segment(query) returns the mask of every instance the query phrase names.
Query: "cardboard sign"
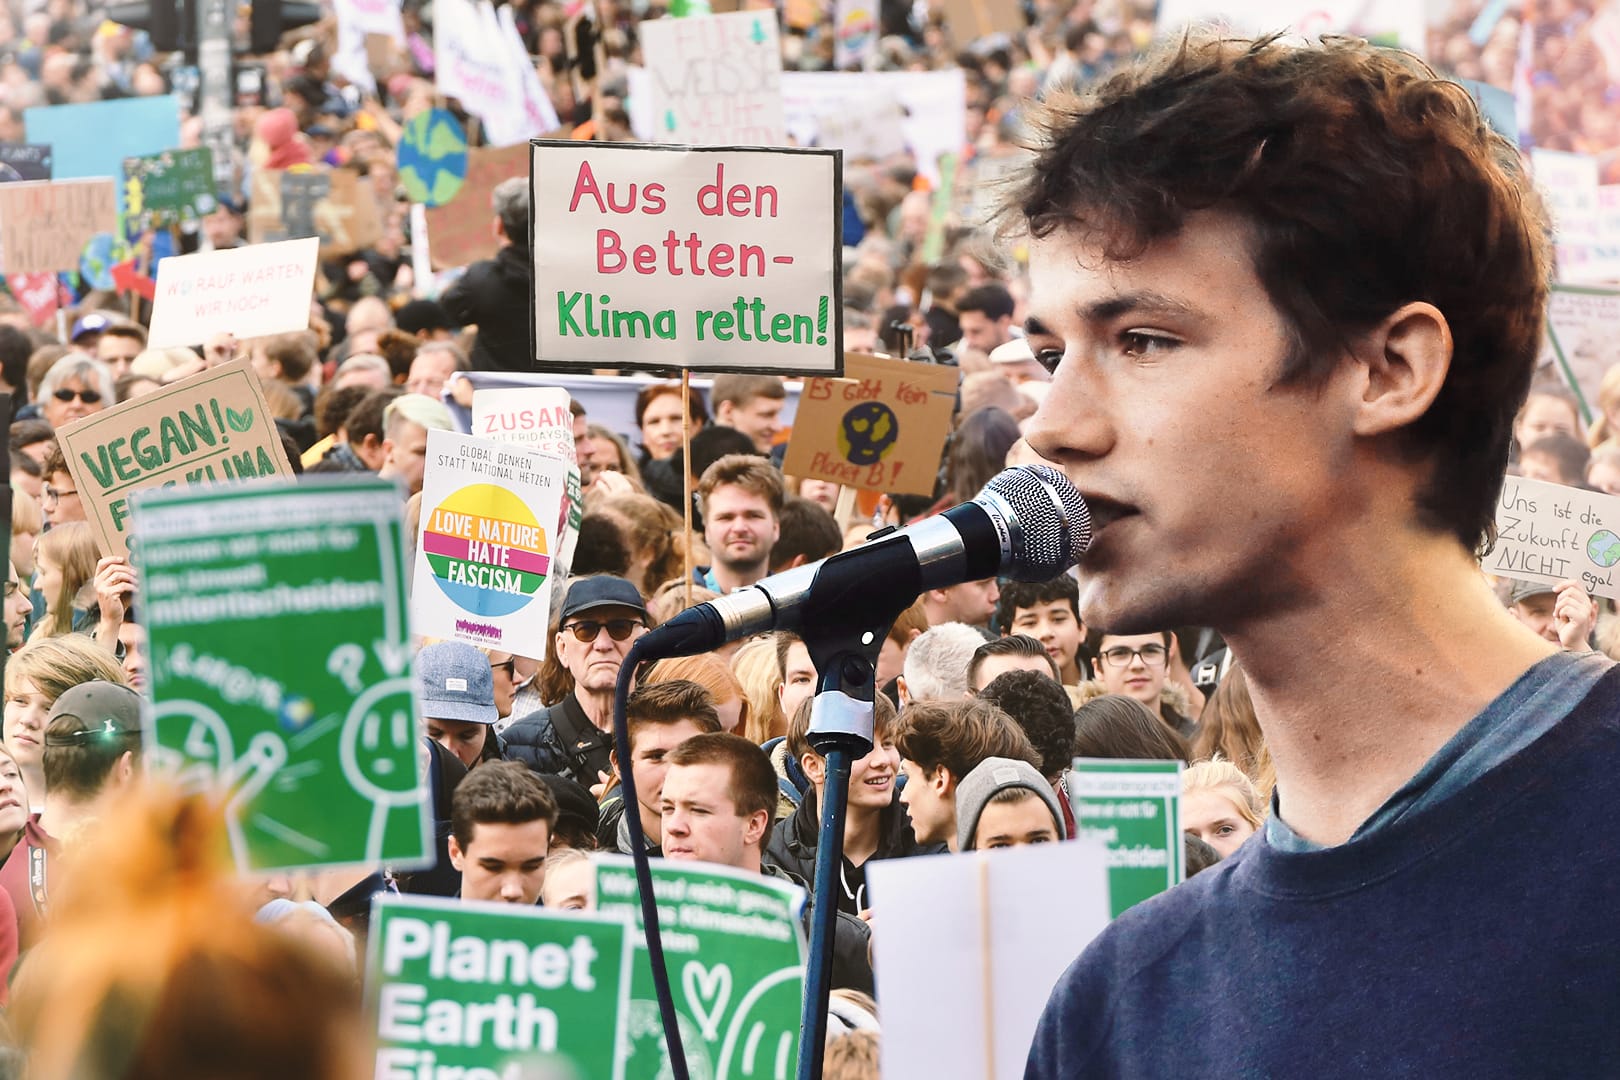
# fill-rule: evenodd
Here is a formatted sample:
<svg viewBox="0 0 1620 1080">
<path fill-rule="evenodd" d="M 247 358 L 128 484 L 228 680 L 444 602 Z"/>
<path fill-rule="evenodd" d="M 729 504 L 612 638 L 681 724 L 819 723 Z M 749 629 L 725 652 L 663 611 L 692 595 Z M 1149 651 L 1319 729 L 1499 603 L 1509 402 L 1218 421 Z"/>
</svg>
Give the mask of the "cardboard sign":
<svg viewBox="0 0 1620 1080">
<path fill-rule="evenodd" d="M 142 488 L 224 484 L 270 476 L 290 479 L 293 474 L 262 390 L 247 359 L 215 367 L 155 392 L 91 415 L 57 430 L 57 438 L 103 554 L 126 554 L 130 527 L 129 494 Z"/>
<path fill-rule="evenodd" d="M 204 147 L 190 150 L 170 150 L 159 154 L 126 159 L 123 168 L 127 230 L 132 236 L 154 228 L 185 223 L 194 223 L 217 207 L 211 150 Z"/>
<path fill-rule="evenodd" d="M 1545 482 L 1509 476 L 1505 480 L 1496 513 L 1498 539 L 1482 565 L 1488 574 L 1553 584 L 1569 579 L 1579 580 L 1589 594 L 1620 599 L 1620 501 L 1620 497 Z"/>
<path fill-rule="evenodd" d="M 782 880 L 708 864 L 658 860 L 653 863 L 653 888 L 659 903 L 663 946 L 690 1074 L 724 1080 L 742 1077 L 789 1077 L 796 1061 L 806 947 L 799 915 L 804 903 L 804 890 Z M 625 1080 L 653 1080 L 670 1075 L 649 961 L 639 933 L 627 1008 L 629 1056 L 624 1071 Z M 625 856 L 597 856 L 597 911 L 642 924 L 632 859 Z"/>
<path fill-rule="evenodd" d="M 861 115 L 875 104 L 897 102 L 903 116 L 898 129 L 920 172 L 933 184 L 939 182 L 938 160 L 943 153 L 961 153 L 967 141 L 965 126 L 966 94 L 964 73 L 959 68 L 943 71 L 915 72 L 786 72 L 782 79 L 783 105 L 787 129 L 797 144 L 809 146 L 849 146 L 853 155 L 858 144 L 877 158 L 893 150 L 886 146 L 896 125 L 890 106 L 884 105 L 885 114 L 867 119 Z"/>
<path fill-rule="evenodd" d="M 1001 0 L 944 0 L 945 20 L 957 47 L 966 47 L 978 39 L 997 34 L 1012 35 L 1020 34 L 1029 26 L 1023 15 L 1022 5 Z"/>
<path fill-rule="evenodd" d="M 383 235 L 382 219 L 368 181 L 355 170 L 284 171 L 260 169 L 253 173 L 251 205 L 248 216 L 249 242 L 256 244 L 311 237 L 319 237 L 321 258 L 331 258 L 372 247 Z"/>
<path fill-rule="evenodd" d="M 425 786 L 404 594 L 402 504 L 396 484 L 375 478 L 313 477 L 301 485 L 266 481 L 227 490 L 153 490 L 136 501 L 136 561 L 141 577 L 142 615 L 150 637 L 152 706 L 144 735 L 148 765 L 186 785 L 226 786 L 228 835 L 241 870 L 357 865 L 420 865 L 431 860 L 430 798 Z"/>
<path fill-rule="evenodd" d="M 837 152 L 798 149 L 654 148 L 622 144 L 535 141 L 531 181 L 536 337 L 539 361 L 547 367 L 677 369 L 787 374 L 836 374 L 841 368 L 841 170 Z"/>
<path fill-rule="evenodd" d="M 572 564 L 583 514 L 582 476 L 577 461 L 572 428 L 571 397 L 567 390 L 555 386 L 475 390 L 472 396 L 472 434 L 478 438 L 517 444 L 564 463 L 567 472 L 565 494 L 559 517 L 560 544 L 558 554 L 562 575 L 566 575 Z"/>
<path fill-rule="evenodd" d="M 1185 880 L 1184 845 L 1180 816 L 1182 762 L 1076 758 L 1069 782 L 1079 837 L 1097 839 L 1107 846 L 1111 913 L 1115 918 L 1130 907 Z"/>
<path fill-rule="evenodd" d="M 493 190 L 502 180 L 527 175 L 531 148 L 524 144 L 494 148 L 474 148 L 468 151 L 466 179 L 450 204 L 428 208 L 426 217 L 431 243 L 432 267 L 437 270 L 465 266 L 479 260 L 494 258 L 499 246 L 490 226 L 494 216 L 492 202 Z"/>
<path fill-rule="evenodd" d="M 521 1076 L 575 1076 L 616 1080 L 623 1075 L 621 1055 L 630 952 L 628 924 L 621 918 L 503 904 L 379 894 L 374 903 L 368 938 L 367 999 L 377 1018 L 376 1078 L 456 1075 L 467 1080 Z"/>
<path fill-rule="evenodd" d="M 116 183 L 110 179 L 94 179 L 0 184 L 0 246 L 6 274 L 77 271 L 82 251 L 96 234 L 115 230 L 117 222 Z"/>
<path fill-rule="evenodd" d="M 517 446 L 436 430 L 428 434 L 412 604 L 416 632 L 528 656 L 545 656 L 551 643 L 548 625 L 553 565 L 564 507 L 567 465 L 563 460 Z"/>
<path fill-rule="evenodd" d="M 929 495 L 934 491 L 939 463 L 954 411 L 959 371 L 952 367 L 848 353 L 843 379 L 810 379 L 804 387 L 783 466 L 784 473 L 881 492 Z"/>
<path fill-rule="evenodd" d="M 54 179 L 119 178 L 126 158 L 155 154 L 180 145 L 180 103 L 177 94 L 30 108 L 23 113 L 28 143 L 52 145 Z M 119 212 L 123 212 L 122 191 L 117 192 Z"/>
<path fill-rule="evenodd" d="M 0 183 L 23 181 L 49 180 L 53 178 L 53 153 L 52 146 L 14 143 L 0 143 Z"/>
<path fill-rule="evenodd" d="M 746 11 L 720 15 L 696 15 L 684 18 L 666 18 L 641 22 L 642 54 L 649 72 L 658 141 L 699 145 L 779 145 L 786 142 L 781 90 L 782 68 L 777 22 L 773 12 Z"/>
<path fill-rule="evenodd" d="M 1601 380 L 1610 367 L 1620 362 L 1620 290 L 1554 285 L 1549 296 L 1545 343 L 1537 366 L 1552 366 L 1577 396 L 1586 421 L 1590 423 L 1596 418 Z"/>
<path fill-rule="evenodd" d="M 149 348 L 196 345 L 223 331 L 242 339 L 304 329 L 308 326 L 319 242 L 312 238 L 165 258 L 158 265 L 156 290 L 149 336 Z"/>
<path fill-rule="evenodd" d="M 872 903 L 882 930 L 872 936 L 878 996 L 883 1001 L 883 1076 L 971 1076 L 1011 1080 L 1022 1078 L 1038 1019 L 1059 976 L 1110 920 L 1106 849 L 1096 840 L 1080 840 L 1003 850 L 873 861 L 867 865 Z"/>
</svg>

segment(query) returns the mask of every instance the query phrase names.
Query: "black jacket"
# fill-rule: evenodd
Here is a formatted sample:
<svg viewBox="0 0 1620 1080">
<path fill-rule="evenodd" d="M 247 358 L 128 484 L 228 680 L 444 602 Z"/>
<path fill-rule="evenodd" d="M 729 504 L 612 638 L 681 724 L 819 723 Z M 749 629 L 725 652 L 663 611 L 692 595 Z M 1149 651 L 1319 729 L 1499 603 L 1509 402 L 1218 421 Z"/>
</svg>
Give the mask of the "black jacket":
<svg viewBox="0 0 1620 1080">
<path fill-rule="evenodd" d="M 870 955 L 871 929 L 865 921 L 841 911 L 835 913 L 831 984 L 831 988 L 853 990 L 875 996 L 875 983 Z M 782 880 L 788 880 L 810 891 L 805 881 L 767 862 L 762 863 L 762 874 Z M 806 935 L 810 933 L 813 899 L 806 901 L 803 914 L 803 922 Z"/>
<path fill-rule="evenodd" d="M 560 702 L 522 718 L 512 724 L 502 733 L 505 743 L 502 756 L 507 760 L 520 761 L 536 772 L 566 776 L 587 788 L 600 783 L 598 772 L 608 772 L 610 767 L 611 734 L 599 731 L 584 712 L 574 694 L 570 693 Z"/>
<path fill-rule="evenodd" d="M 460 325 L 477 325 L 478 332 L 470 357 L 472 369 L 482 371 L 528 371 L 533 368 L 535 356 L 531 342 L 532 265 L 528 248 L 509 245 L 500 249 L 494 259 L 475 262 L 443 295 L 440 302 L 453 321 Z"/>
<path fill-rule="evenodd" d="M 813 883 L 818 844 L 820 817 L 814 788 L 804 796 L 794 813 L 777 822 L 765 849 L 764 860 L 782 869 L 792 876 Z M 948 849 L 944 844 L 921 845 L 916 841 L 907 812 L 896 791 L 890 805 L 882 814 L 878 848 L 868 861 L 941 853 Z M 845 897 L 853 902 L 856 898 Z"/>
</svg>

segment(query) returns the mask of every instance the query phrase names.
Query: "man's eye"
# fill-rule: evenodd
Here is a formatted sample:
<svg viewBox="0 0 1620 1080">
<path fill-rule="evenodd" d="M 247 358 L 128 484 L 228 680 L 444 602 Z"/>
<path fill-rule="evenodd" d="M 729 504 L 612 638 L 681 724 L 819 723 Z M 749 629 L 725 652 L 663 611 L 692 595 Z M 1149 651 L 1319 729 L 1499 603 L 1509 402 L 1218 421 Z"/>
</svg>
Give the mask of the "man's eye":
<svg viewBox="0 0 1620 1080">
<path fill-rule="evenodd" d="M 1149 357 L 1173 349 L 1179 344 L 1175 339 L 1152 333 L 1137 331 L 1128 331 L 1119 335 L 1119 342 L 1122 350 L 1127 356 L 1140 357 Z"/>
<path fill-rule="evenodd" d="M 1050 373 L 1054 373 L 1062 360 L 1063 350 L 1058 348 L 1045 348 L 1034 351 L 1034 358 Z"/>
</svg>

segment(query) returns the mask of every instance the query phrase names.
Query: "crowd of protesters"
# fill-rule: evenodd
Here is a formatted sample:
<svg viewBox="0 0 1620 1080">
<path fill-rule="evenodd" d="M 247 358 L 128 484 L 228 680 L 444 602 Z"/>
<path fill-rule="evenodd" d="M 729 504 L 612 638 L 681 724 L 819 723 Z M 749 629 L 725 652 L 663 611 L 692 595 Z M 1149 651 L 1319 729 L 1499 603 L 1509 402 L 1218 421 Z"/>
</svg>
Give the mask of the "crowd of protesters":
<svg viewBox="0 0 1620 1080">
<path fill-rule="evenodd" d="M 255 1034 L 234 1049 L 276 1064 L 254 1075 L 359 1076 L 355 978 L 372 895 L 395 890 L 560 908 L 590 907 L 589 853 L 630 851 L 632 813 L 655 857 L 706 861 L 811 885 L 827 767 L 807 738 L 816 669 L 802 640 L 772 633 L 642 672 L 627 704 L 631 759 L 620 761 L 610 736 L 614 685 L 632 641 L 685 607 L 857 545 L 877 527 L 906 524 L 973 496 L 1004 466 L 1039 460 L 1025 438 L 1052 388 L 1050 366 L 1025 338 L 1029 272 L 972 214 L 975 163 L 1013 154 L 1038 98 L 1096 80 L 1151 41 L 1151 3 L 1034 3 L 1027 33 L 961 44 L 937 15 L 884 2 L 879 66 L 893 71 L 959 66 L 967 73 L 965 170 L 943 216 L 912 160 L 848 161 L 842 321 L 847 345 L 955 366 L 960 398 L 932 494 L 849 499 L 833 484 L 783 474 L 787 385 L 776 375 L 719 375 L 683 409 L 679 382 L 645 378 L 633 389 L 635 426 L 612 431 L 573 405 L 574 443 L 585 492 L 581 539 L 542 657 L 425 640 L 414 668 L 441 836 L 438 864 L 425 872 L 302 875 L 238 886 L 215 860 L 216 829 L 196 802 L 131 797 L 141 770 L 139 691 L 148 679 L 139 582 L 125 559 L 100 556 L 56 429 L 236 357 L 252 361 L 296 472 L 367 472 L 397 480 L 406 509 L 419 514 L 428 430 L 449 428 L 467 370 L 533 370 L 528 348 L 528 183 L 509 180 L 483 208 L 500 252 L 431 284 L 414 279 L 393 149 L 402 121 L 433 103 L 431 23 L 408 4 L 409 45 L 376 95 L 360 94 L 331 71 L 332 27 L 315 26 L 263 61 L 262 100 L 236 108 L 239 176 L 201 227 L 216 249 L 246 243 L 250 171 L 259 163 L 353 166 L 372 178 L 385 240 L 322 263 L 309 331 L 154 350 L 120 298 L 83 290 L 58 334 L 0 295 L 0 381 L 12 392 L 11 481 L 15 500 L 4 612 L 8 638 L 0 777 L 0 834 L 12 837 L 0 868 L 0 975 L 16 970 L 14 1026 L 21 1045 L 46 1047 L 31 1076 L 84 1075 L 69 1051 L 111 1020 L 74 996 L 136 994 L 154 1003 L 126 1051 L 151 1076 L 236 1075 L 224 1064 L 179 1052 L 212 1026 Z M 872 1001 L 871 937 L 882 932 L 865 887 L 871 861 L 1067 840 L 1078 831 L 1065 773 L 1074 756 L 1183 761 L 1188 868 L 1214 866 L 1268 826 L 1277 776 L 1243 669 L 1210 627 L 1160 624 L 1128 635 L 1087 626 L 1074 575 L 1040 582 L 974 581 L 920 595 L 883 642 L 873 750 L 854 764 L 838 883 L 834 979 L 852 1016 L 829 1052 L 828 1076 L 875 1077 L 882 1009 Z M 141 36 L 67 0 L 0 13 L 0 141 L 21 141 L 23 108 L 169 91 L 172 71 Z M 605 68 L 585 87 L 560 4 L 514 3 L 518 26 L 565 124 L 598 139 L 629 138 L 624 72 L 638 59 L 637 16 L 624 4 L 596 4 Z M 1512 470 L 1539 479 L 1620 494 L 1620 375 L 1591 426 L 1563 387 L 1538 384 L 1514 421 Z M 1493 580 L 1500 605 L 1552 647 L 1620 657 L 1620 616 L 1580 586 Z M 1485 40 L 1435 57 L 1466 74 L 1500 84 L 1510 13 Z M 785 63 L 808 71 L 831 66 L 831 14 L 787 35 Z M 240 977 L 211 981 L 173 959 L 190 951 L 227 958 Z M 1609 104 L 1575 118 L 1602 144 Z M 1454 41 L 1469 23 L 1463 3 L 1444 26 Z M 1590 6 L 1571 1 L 1567 20 L 1591 20 Z M 630 774 L 637 798 L 627 806 L 618 778 Z"/>
</svg>

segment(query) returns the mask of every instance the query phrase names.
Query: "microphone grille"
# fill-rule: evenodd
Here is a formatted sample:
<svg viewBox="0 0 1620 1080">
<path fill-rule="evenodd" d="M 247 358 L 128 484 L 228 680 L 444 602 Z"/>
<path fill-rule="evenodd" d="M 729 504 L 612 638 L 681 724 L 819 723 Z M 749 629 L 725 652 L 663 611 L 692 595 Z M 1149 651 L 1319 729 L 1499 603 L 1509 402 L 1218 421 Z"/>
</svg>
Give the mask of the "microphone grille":
<svg viewBox="0 0 1620 1080">
<path fill-rule="evenodd" d="M 1027 465 L 1004 470 L 988 482 L 984 491 L 998 497 L 1010 512 L 1009 523 L 1012 527 L 1012 557 L 1004 568 L 1015 580 L 1040 581 L 1055 577 L 1077 563 L 1093 539 L 1089 511 L 1081 494 L 1061 471 L 1046 465 Z"/>
</svg>

